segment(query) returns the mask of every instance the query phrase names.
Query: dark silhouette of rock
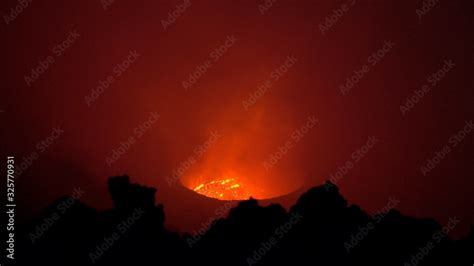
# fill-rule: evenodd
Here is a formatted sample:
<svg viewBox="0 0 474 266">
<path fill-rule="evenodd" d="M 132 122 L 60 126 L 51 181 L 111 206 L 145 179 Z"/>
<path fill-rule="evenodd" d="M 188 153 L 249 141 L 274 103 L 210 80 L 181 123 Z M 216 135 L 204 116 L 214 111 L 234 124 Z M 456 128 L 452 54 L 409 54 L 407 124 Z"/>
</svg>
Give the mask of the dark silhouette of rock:
<svg viewBox="0 0 474 266">
<path fill-rule="evenodd" d="M 131 184 L 130 181 L 129 176 L 125 175 L 123 176 L 111 177 L 108 181 L 109 192 L 112 198 L 114 205 L 115 209 L 129 209 L 135 207 L 142 207 L 147 209 L 155 206 L 155 197 L 156 189 L 139 185 L 140 184 Z"/>
<path fill-rule="evenodd" d="M 53 203 L 36 219 L 21 228 L 17 258 L 17 265 L 221 265 L 433 265 L 472 265 L 474 258 L 474 228 L 465 239 L 453 241 L 446 234 L 448 227 L 457 225 L 454 219 L 451 224 L 442 226 L 431 219 L 417 219 L 403 215 L 392 206 L 375 215 L 371 216 L 355 205 L 349 205 L 339 192 L 338 187 L 329 182 L 322 186 L 312 188 L 302 195 L 288 211 L 278 204 L 261 207 L 256 199 L 245 200 L 230 210 L 227 217 L 216 220 L 204 234 L 199 236 L 181 235 L 168 231 L 164 226 L 165 216 L 162 205 L 154 205 L 156 189 L 130 183 L 129 176 L 110 177 L 108 184 L 114 208 L 100 213 L 76 200 L 64 213 L 57 207 L 65 201 L 70 201 L 70 197 L 64 197 Z"/>
</svg>

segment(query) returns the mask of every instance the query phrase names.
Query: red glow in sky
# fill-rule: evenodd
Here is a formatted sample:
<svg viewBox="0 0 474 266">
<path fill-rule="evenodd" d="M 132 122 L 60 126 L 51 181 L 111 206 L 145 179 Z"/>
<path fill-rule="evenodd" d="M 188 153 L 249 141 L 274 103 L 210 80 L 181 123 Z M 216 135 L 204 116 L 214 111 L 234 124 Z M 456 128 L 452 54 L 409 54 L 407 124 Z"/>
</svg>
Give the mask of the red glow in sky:
<svg viewBox="0 0 474 266">
<path fill-rule="evenodd" d="M 58 1 L 34 2 L 2 27 L 4 74 L 0 117 L 5 125 L 2 134 L 5 150 L 25 166 L 18 180 L 18 205 L 26 206 L 20 216 L 27 218 L 58 197 L 80 187 L 85 191 L 82 201 L 102 209 L 112 206 L 106 192 L 106 177 L 127 173 L 136 182 L 157 187 L 157 199 L 166 206 L 166 224 L 179 230 L 190 230 L 209 218 L 222 203 L 213 198 L 228 197 L 232 185 L 239 184 L 238 199 L 249 195 L 279 202 L 286 206 L 294 202 L 301 191 L 335 177 L 342 193 L 349 201 L 373 212 L 383 207 L 389 197 L 400 199 L 399 209 L 408 215 L 434 217 L 442 224 L 452 216 L 464 221 L 459 228 L 465 231 L 474 220 L 472 212 L 473 202 L 465 199 L 472 191 L 474 138 L 469 126 L 474 118 L 472 76 L 472 1 L 441 1 L 427 12 L 418 12 L 421 1 L 354 1 L 341 16 L 333 16 L 342 4 L 337 1 L 276 1 L 272 6 L 260 6 L 265 1 L 191 1 L 182 8 L 175 7 L 184 2 L 154 1 L 139 4 L 132 1 L 115 1 L 103 6 L 101 1 L 79 1 L 75 3 Z M 1 14 L 8 14 L 17 1 L 3 1 Z M 228 179 L 230 186 L 211 186 Z M 372 147 L 366 146 L 370 137 L 378 140 Z M 449 150 L 442 158 L 435 157 L 448 146 Z M 52 138 L 55 127 L 65 132 Z M 451 138 L 463 135 L 455 146 Z"/>
</svg>

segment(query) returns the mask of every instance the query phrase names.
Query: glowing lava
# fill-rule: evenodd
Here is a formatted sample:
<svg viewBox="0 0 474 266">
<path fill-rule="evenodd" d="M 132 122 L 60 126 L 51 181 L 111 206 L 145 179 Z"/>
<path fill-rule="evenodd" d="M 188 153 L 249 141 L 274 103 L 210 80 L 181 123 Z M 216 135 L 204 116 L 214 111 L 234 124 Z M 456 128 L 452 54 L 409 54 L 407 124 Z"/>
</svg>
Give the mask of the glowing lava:
<svg viewBox="0 0 474 266">
<path fill-rule="evenodd" d="M 221 200 L 246 200 L 251 196 L 249 192 L 244 185 L 238 182 L 232 178 L 226 178 L 228 179 L 216 180 L 205 183 L 201 183 L 192 190 L 207 197 L 215 198 Z"/>
</svg>

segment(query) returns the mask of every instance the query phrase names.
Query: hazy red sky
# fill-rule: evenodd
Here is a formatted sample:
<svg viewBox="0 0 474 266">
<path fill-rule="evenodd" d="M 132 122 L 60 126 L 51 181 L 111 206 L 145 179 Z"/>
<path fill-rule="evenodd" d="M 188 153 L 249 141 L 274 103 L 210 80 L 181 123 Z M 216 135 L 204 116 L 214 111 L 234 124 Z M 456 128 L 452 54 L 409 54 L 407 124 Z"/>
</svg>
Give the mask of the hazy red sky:
<svg viewBox="0 0 474 266">
<path fill-rule="evenodd" d="M 9 17 L 1 25 L 3 70 L 1 117 L 5 153 L 16 155 L 18 165 L 29 155 L 37 153 L 37 157 L 18 178 L 17 189 L 20 214 L 31 215 L 62 194 L 69 194 L 78 186 L 85 190 L 83 201 L 101 209 L 111 206 L 106 190 L 106 177 L 127 173 L 133 181 L 158 187 L 157 199 L 165 204 L 168 225 L 172 228 L 190 230 L 209 218 L 222 203 L 199 196 L 167 178 L 192 156 L 194 163 L 183 174 L 189 180 L 198 175 L 233 171 L 262 189 L 287 193 L 304 186 L 299 192 L 277 200 L 288 206 L 303 190 L 323 182 L 339 171 L 346 173 L 336 180 L 348 201 L 372 212 L 382 209 L 392 197 L 400 200 L 399 209 L 406 214 L 421 217 L 434 217 L 442 224 L 454 216 L 462 220 L 459 227 L 466 229 L 473 223 L 474 130 L 458 140 L 449 139 L 474 119 L 472 1 L 441 1 L 421 12 L 423 1 L 278 1 L 266 10 L 258 7 L 265 1 L 192 1 L 182 12 L 175 9 L 185 1 L 113 2 L 104 9 L 100 0 L 71 2 L 57 1 L 31 2 L 17 14 L 10 15 L 10 10 L 19 4 L 15 1 L 2 1 L 1 14 Z M 263 164 L 290 140 L 292 146 L 268 171 Z M 107 158 L 131 137 L 126 153 L 108 165 Z M 323 33 L 318 25 L 325 23 L 325 18 L 339 12 L 340 16 Z M 300 130 L 312 118 L 318 121 L 296 141 L 294 130 Z M 399 108 L 423 89 L 427 89 L 414 105 L 403 111 Z M 212 131 L 221 136 L 202 152 L 195 150 L 210 138 Z M 49 137 L 58 126 L 63 132 L 48 146 L 39 143 Z M 137 129 L 154 113 L 158 117 L 148 130 Z M 368 142 L 370 137 L 377 139 L 362 157 L 355 153 Z M 422 173 L 430 158 L 439 161 L 431 171 Z M 162 21 L 167 20 L 169 12 L 175 12 L 177 18 L 164 28 Z M 242 104 L 261 88 L 254 105 Z M 109 84 L 99 96 L 92 93 L 108 79 Z M 187 80 L 199 67 L 201 74 L 194 82 Z M 354 75 L 355 85 L 340 89 Z M 288 67 L 286 72 L 275 72 L 285 62 Z M 66 42 L 70 47 L 61 50 L 57 45 Z M 45 72 L 36 76 L 31 71 L 37 68 Z M 439 71 L 444 75 L 438 79 L 430 75 Z M 221 48 L 222 54 L 217 55 L 213 50 Z M 121 65 L 128 58 L 129 66 Z M 345 2 L 348 9 L 340 9 Z"/>
</svg>

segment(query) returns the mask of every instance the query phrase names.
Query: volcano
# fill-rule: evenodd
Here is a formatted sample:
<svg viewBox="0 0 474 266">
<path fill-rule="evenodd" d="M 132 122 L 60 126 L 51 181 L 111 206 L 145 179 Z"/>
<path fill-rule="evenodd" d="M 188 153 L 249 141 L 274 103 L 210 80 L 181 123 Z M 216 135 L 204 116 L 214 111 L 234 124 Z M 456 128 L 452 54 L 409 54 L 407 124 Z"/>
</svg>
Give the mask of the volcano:
<svg viewBox="0 0 474 266">
<path fill-rule="evenodd" d="M 200 184 L 193 189 L 196 192 L 207 197 L 214 198 L 221 200 L 244 200 L 248 199 L 252 196 L 250 192 L 247 187 L 234 178 L 226 178 L 228 179 L 210 181 L 210 182 Z"/>
</svg>

